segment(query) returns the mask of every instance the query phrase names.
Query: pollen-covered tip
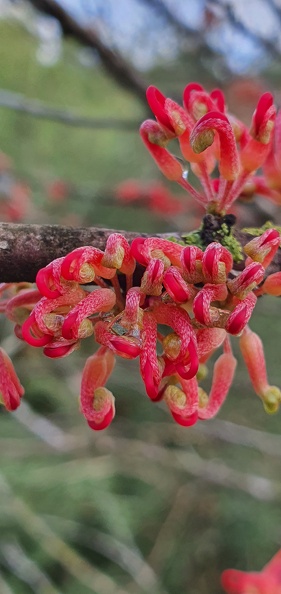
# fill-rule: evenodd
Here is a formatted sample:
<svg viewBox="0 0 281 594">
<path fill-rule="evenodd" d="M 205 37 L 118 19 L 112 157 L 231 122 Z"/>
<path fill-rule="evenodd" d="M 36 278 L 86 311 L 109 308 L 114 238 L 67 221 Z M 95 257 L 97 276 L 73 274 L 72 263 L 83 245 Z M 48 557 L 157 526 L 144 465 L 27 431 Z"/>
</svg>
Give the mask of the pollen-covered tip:
<svg viewBox="0 0 281 594">
<path fill-rule="evenodd" d="M 233 259 L 231 253 L 225 247 L 220 244 L 216 242 L 210 243 L 203 254 L 202 261 L 202 271 L 204 276 L 205 282 L 217 284 L 226 282 L 227 277 L 233 266 Z"/>
<path fill-rule="evenodd" d="M 197 422 L 198 416 L 198 387 L 196 379 L 194 378 L 191 380 L 183 382 L 184 390 L 175 385 L 168 385 L 164 393 L 164 399 L 175 421 L 182 426 L 192 426 Z"/>
<path fill-rule="evenodd" d="M 141 282 L 141 291 L 147 295 L 152 295 L 157 296 L 161 295 L 163 288 L 163 277 L 165 268 L 164 264 L 161 259 L 152 258 L 149 263 L 143 275 Z"/>
<path fill-rule="evenodd" d="M 105 250 L 104 255 L 102 259 L 102 265 L 109 268 L 114 268 L 120 270 L 125 274 L 133 274 L 135 267 L 135 260 L 132 255 L 129 244 L 125 237 L 120 233 L 113 233 L 108 236 Z"/>
<path fill-rule="evenodd" d="M 223 178 L 229 181 L 233 181 L 238 177 L 240 169 L 240 161 L 235 138 L 232 127 L 227 117 L 222 112 L 211 111 L 202 116 L 195 126 L 190 137 L 190 143 L 195 153 L 200 153 L 210 146 L 214 142 L 215 132 L 218 134 L 220 143 L 220 157 L 218 165 L 221 174 Z"/>
<path fill-rule="evenodd" d="M 114 407 L 115 400 L 113 395 L 108 389 L 104 387 L 99 387 L 94 391 L 93 406 L 93 410 L 92 414 L 86 417 L 87 422 L 90 428 L 94 430 L 102 430 L 108 427 L 115 415 L 115 405 Z"/>
</svg>

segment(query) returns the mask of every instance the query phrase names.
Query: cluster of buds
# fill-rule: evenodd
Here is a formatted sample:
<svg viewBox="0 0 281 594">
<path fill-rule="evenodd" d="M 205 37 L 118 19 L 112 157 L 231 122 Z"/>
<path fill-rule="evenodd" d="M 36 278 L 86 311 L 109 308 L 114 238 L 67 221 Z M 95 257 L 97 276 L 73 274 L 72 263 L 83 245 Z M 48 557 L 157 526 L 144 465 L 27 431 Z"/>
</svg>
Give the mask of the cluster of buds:
<svg viewBox="0 0 281 594">
<path fill-rule="evenodd" d="M 250 129 L 236 118 L 227 112 L 223 93 L 217 89 L 208 94 L 199 83 L 189 83 L 183 91 L 183 107 L 170 98 L 166 98 L 156 87 L 150 86 L 147 91 L 148 103 L 157 120 L 146 120 L 142 125 L 140 131 L 142 139 L 162 172 L 169 179 L 175 181 L 211 213 L 223 214 L 229 210 L 235 200 L 244 193 L 248 195 L 263 189 L 263 193 L 270 196 L 276 189 L 268 190 L 269 178 L 276 180 L 278 173 L 280 181 L 280 166 L 273 155 L 273 135 L 276 113 L 272 95 L 268 92 L 262 95 L 254 112 Z M 181 155 L 180 160 L 167 150 L 168 143 L 175 138 L 178 139 Z M 188 180 L 188 166 L 201 183 L 201 191 L 197 190 Z M 267 162 L 267 178 L 255 176 L 255 171 L 261 167 Z M 278 144 L 280 133 L 280 116 L 275 135 L 275 145 Z M 218 167 L 219 178 L 212 176 Z M 186 166 L 182 167 L 182 160 L 186 161 Z"/>
<path fill-rule="evenodd" d="M 281 550 L 279 550 L 267 565 L 263 568 L 261 572 L 244 572 L 232 569 L 226 570 L 223 572 L 221 581 L 223 588 L 227 594 L 244 594 L 248 593 L 263 594 L 279 594 L 281 590 Z"/>
<path fill-rule="evenodd" d="M 114 233 L 109 236 L 104 251 L 91 246 L 86 246 L 75 249 L 64 257 L 55 260 L 37 273 L 37 287 L 23 285 L 13 296 L 2 300 L 1 310 L 15 325 L 16 336 L 32 346 L 42 348 L 45 355 L 52 358 L 65 357 L 78 348 L 82 339 L 93 336 L 99 348 L 87 361 L 83 372 L 80 403 L 82 412 L 92 429 L 102 429 L 108 426 L 115 414 L 114 397 L 105 385 L 114 367 L 116 355 L 129 360 L 139 357 L 141 374 L 148 397 L 154 402 L 164 400 L 177 424 L 187 426 L 214 416 L 223 404 L 234 377 L 236 362 L 231 350 L 230 335 L 239 336 L 241 349 L 254 388 L 270 413 L 277 410 L 281 397 L 279 389 L 268 384 L 262 343 L 257 335 L 249 329 L 248 324 L 260 291 L 266 292 L 266 284 L 272 289 L 271 274 L 262 286 L 266 269 L 280 245 L 280 234 L 274 229 L 269 229 L 245 246 L 246 260 L 244 270 L 240 272 L 234 271 L 232 254 L 218 242 L 211 242 L 204 251 L 193 245 L 184 246 L 165 239 L 137 237 L 130 246 L 122 234 Z M 13 409 L 19 404 L 22 388 L 15 378 L 9 363 L 2 355 L 3 372 L 0 382 L 2 398 L 8 409 Z M 206 373 L 206 362 L 220 346 L 222 350 L 215 363 L 209 396 L 199 384 Z M 143 272 L 138 286 L 134 286 L 134 274 L 136 263 Z M 280 278 L 273 281 L 274 291 L 281 290 Z"/>
</svg>

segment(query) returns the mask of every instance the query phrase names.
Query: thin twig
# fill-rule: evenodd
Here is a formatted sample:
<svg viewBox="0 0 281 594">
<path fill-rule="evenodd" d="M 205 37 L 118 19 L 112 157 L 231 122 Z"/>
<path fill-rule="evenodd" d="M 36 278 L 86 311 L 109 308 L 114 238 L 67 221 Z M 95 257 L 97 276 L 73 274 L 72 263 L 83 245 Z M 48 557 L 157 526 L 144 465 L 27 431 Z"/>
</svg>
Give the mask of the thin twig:
<svg viewBox="0 0 281 594">
<path fill-rule="evenodd" d="M 57 450 L 59 452 L 67 452 L 77 447 L 77 440 L 72 436 L 67 434 L 59 427 L 45 417 L 33 411 L 27 402 L 22 402 L 20 407 L 13 413 L 13 417 L 24 426 L 33 434 L 35 435 L 53 449 Z"/>
<path fill-rule="evenodd" d="M 11 510 L 24 530 L 28 534 L 36 541 L 49 557 L 62 566 L 67 573 L 71 575 L 80 583 L 86 586 L 90 591 L 101 594 L 127 594 L 123 588 L 118 586 L 114 579 L 96 567 L 92 565 L 70 546 L 52 530 L 44 519 L 38 515 L 18 496 L 13 491 L 5 476 L 1 472 L 0 477 L 0 489 L 1 495 L 5 496 L 10 503 Z"/>
<path fill-rule="evenodd" d="M 141 122 L 136 120 L 121 119 L 109 117 L 105 118 L 93 118 L 76 114 L 67 110 L 51 107 L 38 100 L 26 98 L 23 94 L 19 94 L 5 89 L 0 89 L 0 107 L 23 113 L 39 119 L 57 122 L 57 123 L 77 127 L 81 127 L 89 129 L 97 129 L 110 130 L 114 129 L 131 132 L 138 130 Z"/>
<path fill-rule="evenodd" d="M 234 3 L 228 2 L 223 2 L 220 0 L 208 0 L 208 4 L 220 7 L 224 13 L 224 19 L 228 21 L 234 28 L 242 33 L 245 37 L 253 40 L 254 42 L 259 44 L 275 58 L 280 58 L 280 51 L 276 39 L 270 39 L 262 36 L 252 30 L 242 21 L 236 15 L 234 7 Z M 278 18 L 277 12 L 275 15 Z"/>
<path fill-rule="evenodd" d="M 4 578 L 4 577 L 0 571 L 0 588 L 1 594 L 14 594 L 10 587 Z"/>
<path fill-rule="evenodd" d="M 18 577 L 22 581 L 28 585 L 35 594 L 63 594 L 52 583 L 48 575 L 42 571 L 38 565 L 33 561 L 16 541 L 14 542 L 5 542 L 1 547 L 1 554 L 8 567 L 12 572 L 12 574 Z"/>
<path fill-rule="evenodd" d="M 154 435 L 161 439 L 163 445 L 168 442 L 172 442 L 177 445 L 182 446 L 186 446 L 193 442 L 196 437 L 205 441 L 212 439 L 239 446 L 254 449 L 262 454 L 278 458 L 281 458 L 281 437 L 280 435 L 267 432 L 220 419 L 214 418 L 204 422 L 199 422 L 195 425 L 189 428 L 188 431 L 179 431 L 178 426 L 172 423 L 146 423 L 141 426 L 145 436 L 147 430 L 149 435 L 152 430 Z"/>
<path fill-rule="evenodd" d="M 100 530 L 90 527 L 85 533 L 85 527 L 82 523 L 57 516 L 49 516 L 45 516 L 45 519 L 57 528 L 62 528 L 64 534 L 66 534 L 68 539 L 75 541 L 78 545 L 82 545 L 101 554 L 118 565 L 131 576 L 140 588 L 154 593 L 159 586 L 157 575 L 144 558 L 141 552 L 136 545 L 130 546 L 119 540 L 114 535 L 104 533 Z M 161 587 L 161 594 L 165 594 L 164 590 Z"/>
<path fill-rule="evenodd" d="M 220 461 L 203 459 L 199 455 L 184 451 L 178 448 L 167 449 L 167 448 L 139 440 L 115 437 L 114 439 L 107 436 L 98 436 L 96 443 L 97 448 L 103 452 L 114 451 L 126 457 L 127 465 L 138 456 L 141 456 L 147 465 L 150 461 L 167 467 L 183 471 L 202 480 L 223 487 L 243 491 L 255 499 L 263 501 L 273 501 L 280 500 L 281 494 L 281 483 L 265 477 L 239 471 L 231 468 L 225 463 Z"/>
</svg>

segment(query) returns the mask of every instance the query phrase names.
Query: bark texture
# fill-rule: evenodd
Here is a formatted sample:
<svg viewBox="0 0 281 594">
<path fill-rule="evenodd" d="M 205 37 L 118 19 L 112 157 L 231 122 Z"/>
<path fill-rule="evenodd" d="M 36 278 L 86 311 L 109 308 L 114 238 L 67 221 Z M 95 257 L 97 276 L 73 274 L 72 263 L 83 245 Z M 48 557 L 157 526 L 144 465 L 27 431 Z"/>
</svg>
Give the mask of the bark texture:
<svg viewBox="0 0 281 594">
<path fill-rule="evenodd" d="M 103 250 L 109 235 L 117 230 L 96 227 L 82 228 L 77 228 L 55 225 L 39 225 L 0 223 L 0 282 L 19 282 L 23 281 L 34 282 L 38 270 L 56 258 L 63 256 L 75 248 L 86 245 L 91 245 Z M 281 270 L 281 249 L 277 254 L 267 270 L 267 275 Z M 233 232 L 236 238 L 243 245 L 249 241 L 253 236 L 237 230 Z M 130 243 L 136 237 L 148 237 L 148 234 L 136 232 L 118 231 L 124 235 Z M 162 234 L 153 234 L 153 236 L 165 238 L 173 237 L 181 239 L 181 234 L 176 232 Z M 234 268 L 243 269 L 243 261 Z"/>
</svg>

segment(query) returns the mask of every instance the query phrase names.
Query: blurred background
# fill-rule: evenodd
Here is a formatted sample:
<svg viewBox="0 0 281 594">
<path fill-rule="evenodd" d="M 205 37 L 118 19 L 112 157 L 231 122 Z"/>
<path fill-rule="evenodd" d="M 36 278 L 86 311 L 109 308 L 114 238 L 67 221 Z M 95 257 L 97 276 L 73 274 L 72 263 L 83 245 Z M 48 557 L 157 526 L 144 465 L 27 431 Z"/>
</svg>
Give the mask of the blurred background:
<svg viewBox="0 0 281 594">
<path fill-rule="evenodd" d="M 281 546 L 280 415 L 268 416 L 253 391 L 234 341 L 234 349 L 240 362 L 233 389 L 218 418 L 186 429 L 175 425 L 161 404 L 153 406 L 143 391 L 136 361 L 119 361 L 109 387 L 116 396 L 117 415 L 111 427 L 102 434 L 91 432 L 78 410 L 79 384 L 85 359 L 94 349 L 92 338 L 85 340 L 80 350 L 64 360 L 47 360 L 39 351 L 17 342 L 7 319 L 0 326 L 1 344 L 12 357 L 27 394 L 16 414 L 0 413 L 0 594 L 216 594 L 220 593 L 219 575 L 224 568 L 260 569 Z M 280 100 L 281 78 L 281 0 L 89 0 L 0 0 L 0 219 L 5 221 L 100 226 L 151 233 L 195 229 L 203 212 L 173 185 L 166 183 L 139 140 L 138 126 L 149 114 L 145 99 L 145 87 L 154 83 L 167 95 L 179 101 L 185 84 L 196 80 L 209 89 L 219 86 L 224 90 L 230 110 L 249 123 L 259 96 L 267 89 L 274 93 L 277 104 Z M 263 337 L 271 384 L 280 384 L 280 307 L 278 299 L 262 299 L 257 305 L 251 327 Z M 257 197 L 256 204 L 239 206 L 241 225 L 258 224 L 270 218 L 278 220 L 277 207 Z"/>
</svg>

